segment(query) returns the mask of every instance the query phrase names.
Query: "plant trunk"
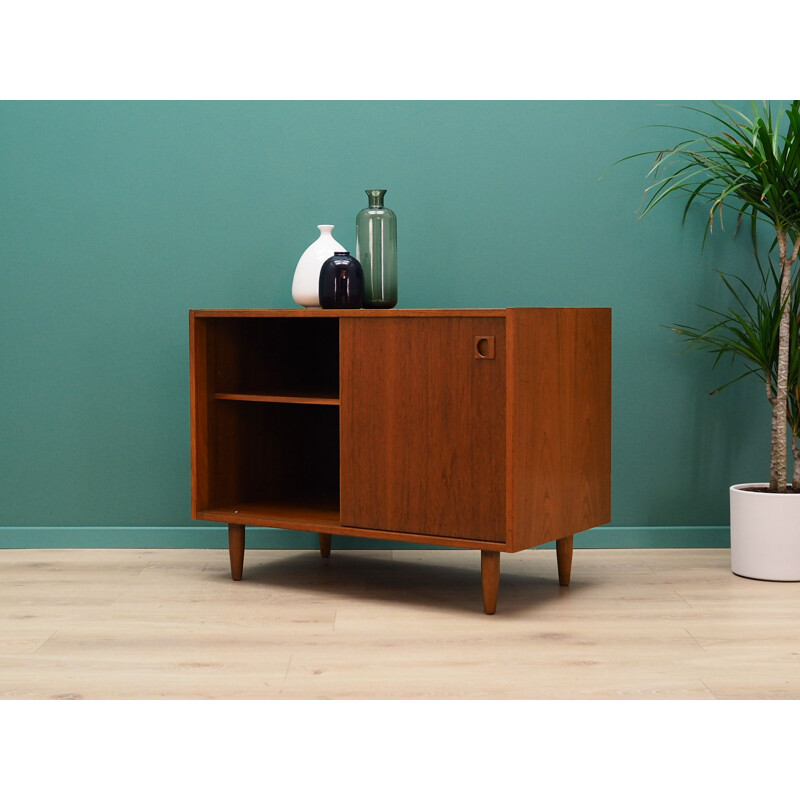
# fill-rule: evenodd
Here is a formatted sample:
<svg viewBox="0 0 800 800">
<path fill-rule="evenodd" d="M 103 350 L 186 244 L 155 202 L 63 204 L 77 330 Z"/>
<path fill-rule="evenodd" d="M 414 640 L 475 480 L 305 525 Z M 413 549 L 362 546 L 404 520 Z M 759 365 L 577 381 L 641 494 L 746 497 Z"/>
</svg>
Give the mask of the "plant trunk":
<svg viewBox="0 0 800 800">
<path fill-rule="evenodd" d="M 771 459 L 770 474 L 770 492 L 787 492 L 787 486 L 787 415 L 791 300 L 791 265 L 795 255 L 787 256 L 787 233 L 778 229 L 777 234 L 779 248 L 781 277 L 780 296 L 782 313 L 780 322 L 776 387 L 772 413 Z"/>
<path fill-rule="evenodd" d="M 792 443 L 792 447 L 794 458 L 792 487 L 793 491 L 800 493 L 800 449 L 797 438 L 793 434 Z"/>
<path fill-rule="evenodd" d="M 786 419 L 788 396 L 789 345 L 790 325 L 790 292 L 791 276 L 787 261 L 787 239 L 785 231 L 777 230 L 780 258 L 781 281 L 780 290 L 781 314 L 779 330 L 778 357 L 775 396 L 772 411 L 771 461 L 770 470 L 770 492 L 785 492 L 787 484 Z"/>
</svg>

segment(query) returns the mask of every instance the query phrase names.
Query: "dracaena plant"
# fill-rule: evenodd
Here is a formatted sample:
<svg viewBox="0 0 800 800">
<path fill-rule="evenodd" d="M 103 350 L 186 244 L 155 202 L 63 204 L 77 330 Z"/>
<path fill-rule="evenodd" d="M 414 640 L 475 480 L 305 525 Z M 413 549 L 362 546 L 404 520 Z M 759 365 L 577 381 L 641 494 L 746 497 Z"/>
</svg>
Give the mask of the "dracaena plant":
<svg viewBox="0 0 800 800">
<path fill-rule="evenodd" d="M 686 196 L 683 220 L 697 207 L 705 205 L 707 235 L 714 232 L 715 225 L 724 230 L 724 210 L 735 212 L 734 232 L 738 231 L 743 220 L 747 220 L 753 237 L 755 257 L 758 262 L 758 225 L 765 222 L 772 230 L 779 257 L 777 273 L 779 310 L 774 377 L 768 381 L 768 395 L 772 408 L 771 458 L 769 491 L 787 492 L 787 459 L 786 440 L 787 410 L 799 400 L 790 397 L 790 362 L 792 291 L 792 267 L 797 260 L 800 247 L 800 101 L 792 101 L 789 106 L 774 113 L 770 103 L 752 103 L 750 117 L 736 108 L 713 102 L 714 111 L 688 107 L 714 128 L 711 133 L 684 126 L 657 126 L 680 131 L 690 137 L 666 149 L 637 154 L 631 158 L 647 155 L 654 156 L 654 162 L 647 176 L 648 185 L 641 217 L 646 215 L 676 192 Z"/>
<path fill-rule="evenodd" d="M 709 315 L 710 321 L 703 327 L 684 325 L 673 327 L 674 331 L 686 339 L 692 347 L 714 353 L 714 367 L 727 355 L 733 363 L 743 362 L 744 369 L 738 376 L 713 390 L 713 394 L 751 375 L 764 383 L 768 399 L 772 401 L 776 393 L 779 332 L 784 308 L 781 296 L 781 280 L 779 272 L 770 261 L 769 272 L 759 268 L 760 276 L 757 282 L 750 282 L 740 277 L 719 273 L 729 294 L 730 306 L 721 311 L 701 306 Z M 790 286 L 788 398 L 786 410 L 786 423 L 789 427 L 794 461 L 792 487 L 794 492 L 800 492 L 800 349 L 798 345 L 798 331 L 800 327 L 800 294 L 797 275 Z"/>
</svg>

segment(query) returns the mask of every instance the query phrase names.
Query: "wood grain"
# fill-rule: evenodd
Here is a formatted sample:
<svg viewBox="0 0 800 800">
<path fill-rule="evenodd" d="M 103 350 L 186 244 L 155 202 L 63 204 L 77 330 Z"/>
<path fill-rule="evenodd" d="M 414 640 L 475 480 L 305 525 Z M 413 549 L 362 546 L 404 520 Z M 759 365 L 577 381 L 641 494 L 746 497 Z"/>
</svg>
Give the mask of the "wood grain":
<svg viewBox="0 0 800 800">
<path fill-rule="evenodd" d="M 231 570 L 231 576 L 234 581 L 241 581 L 243 573 L 243 565 L 245 549 L 245 526 L 240 524 L 228 524 L 228 534 L 229 554 Z"/>
<path fill-rule="evenodd" d="M 199 520 L 225 523 L 236 522 L 247 525 L 281 529 L 289 532 L 298 530 L 360 538 L 379 539 L 447 547 L 506 550 L 505 542 L 493 542 L 462 537 L 435 536 L 430 534 L 416 534 L 398 531 L 340 526 L 338 508 L 325 508 L 321 506 L 261 503 L 243 503 L 233 507 L 226 507 L 199 512 L 197 516 Z"/>
<path fill-rule="evenodd" d="M 191 312 L 197 318 L 232 318 L 247 319 L 260 318 L 279 319 L 360 318 L 381 318 L 470 317 L 505 317 L 507 309 L 402 309 L 397 308 L 389 310 L 379 309 L 214 309 L 195 310 Z"/>
<path fill-rule="evenodd" d="M 571 535 L 556 541 L 557 564 L 559 583 L 562 586 L 568 586 L 570 582 L 573 554 L 573 545 L 574 537 Z"/>
<path fill-rule="evenodd" d="M 257 402 L 270 403 L 293 404 L 332 405 L 339 406 L 339 401 L 338 397 L 299 395 L 277 395 L 255 394 L 233 393 L 218 393 L 214 394 L 214 400 L 228 400 L 240 402 Z"/>
<path fill-rule="evenodd" d="M 500 552 L 483 550 L 481 552 L 481 576 L 484 612 L 488 615 L 495 615 L 498 596 L 500 572 Z"/>
<path fill-rule="evenodd" d="M 342 525 L 492 541 L 505 541 L 505 357 L 503 343 L 504 319 L 490 318 L 348 319 L 341 320 L 341 419 L 342 461 L 341 509 Z M 475 359 L 475 336 L 495 336 L 495 359 Z"/>
<path fill-rule="evenodd" d="M 611 309 L 542 308 L 508 310 L 513 331 L 510 385 L 510 519 L 514 552 L 610 522 L 611 428 Z"/>
<path fill-rule="evenodd" d="M 209 481 L 210 475 L 208 459 L 209 425 L 209 391 L 207 326 L 204 320 L 197 319 L 193 310 L 190 314 L 190 413 L 191 435 L 191 517 L 196 518 L 197 513 L 209 505 Z"/>
</svg>

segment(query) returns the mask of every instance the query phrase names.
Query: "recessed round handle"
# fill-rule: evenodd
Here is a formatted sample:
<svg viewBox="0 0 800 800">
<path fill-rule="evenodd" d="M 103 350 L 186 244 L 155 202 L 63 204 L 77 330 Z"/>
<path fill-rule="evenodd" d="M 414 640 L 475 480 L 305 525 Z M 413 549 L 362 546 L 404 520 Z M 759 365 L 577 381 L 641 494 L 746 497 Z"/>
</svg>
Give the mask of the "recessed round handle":
<svg viewBox="0 0 800 800">
<path fill-rule="evenodd" d="M 475 352 L 474 358 L 478 359 L 493 359 L 495 356 L 495 336 L 476 336 L 474 340 Z"/>
</svg>

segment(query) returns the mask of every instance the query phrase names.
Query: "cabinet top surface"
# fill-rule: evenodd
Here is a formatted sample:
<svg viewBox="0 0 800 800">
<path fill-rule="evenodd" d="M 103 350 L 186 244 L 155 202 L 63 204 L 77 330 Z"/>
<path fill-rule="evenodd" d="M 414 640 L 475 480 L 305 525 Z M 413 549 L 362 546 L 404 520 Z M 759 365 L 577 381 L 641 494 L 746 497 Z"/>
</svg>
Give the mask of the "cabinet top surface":
<svg viewBox="0 0 800 800">
<path fill-rule="evenodd" d="M 529 309 L 494 308 L 484 309 L 395 309 L 386 310 L 380 309 L 213 309 L 191 310 L 190 315 L 194 317 L 297 317 L 301 318 L 318 317 L 378 317 L 382 318 L 411 316 L 416 317 L 435 316 L 482 317 L 491 316 L 504 317 L 511 310 L 533 310 Z"/>
</svg>

